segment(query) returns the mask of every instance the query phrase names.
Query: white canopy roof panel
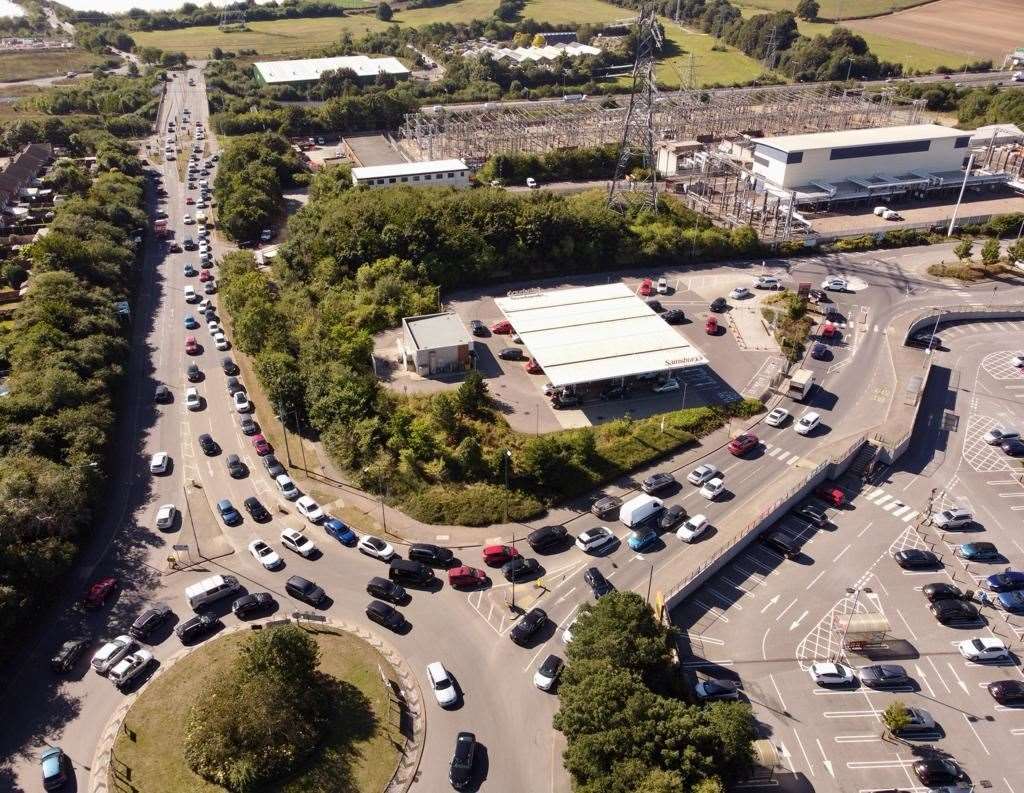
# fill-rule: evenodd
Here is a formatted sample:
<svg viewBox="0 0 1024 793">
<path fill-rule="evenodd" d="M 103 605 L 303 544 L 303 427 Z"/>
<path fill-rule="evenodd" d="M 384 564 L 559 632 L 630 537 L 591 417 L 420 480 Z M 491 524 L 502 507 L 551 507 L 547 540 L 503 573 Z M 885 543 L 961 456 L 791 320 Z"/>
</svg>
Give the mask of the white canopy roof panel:
<svg viewBox="0 0 1024 793">
<path fill-rule="evenodd" d="M 530 355 L 540 364 L 555 387 L 708 364 L 706 357 L 656 313 L 624 283 L 597 286 L 513 294 L 495 301 L 499 309 L 522 339 Z"/>
</svg>

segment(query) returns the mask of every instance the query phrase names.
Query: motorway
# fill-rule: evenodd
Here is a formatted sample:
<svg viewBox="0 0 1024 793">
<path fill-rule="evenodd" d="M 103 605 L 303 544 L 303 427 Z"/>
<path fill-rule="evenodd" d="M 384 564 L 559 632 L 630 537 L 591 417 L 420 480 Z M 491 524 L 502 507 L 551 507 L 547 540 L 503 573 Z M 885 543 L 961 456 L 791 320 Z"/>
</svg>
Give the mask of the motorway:
<svg viewBox="0 0 1024 793">
<path fill-rule="evenodd" d="M 286 576 L 300 574 L 323 586 L 331 599 L 325 613 L 374 630 L 363 614 L 365 580 L 384 571 L 383 564 L 343 547 L 293 513 L 259 526 L 248 518 L 236 528 L 221 527 L 212 506 L 225 497 L 239 507 L 245 497 L 258 496 L 271 509 L 279 508 L 272 484 L 239 426 L 212 343 L 204 328 L 193 331 L 204 347 L 200 355 L 186 357 L 183 289 L 198 280 L 183 276 L 183 265 L 196 254 L 172 254 L 152 241 L 148 247 L 136 313 L 129 381 L 117 441 L 117 481 L 93 543 L 85 551 L 83 565 L 68 586 L 67 604 L 75 600 L 91 579 L 116 574 L 124 586 L 114 605 L 89 616 L 71 608 L 43 628 L 4 688 L 3 756 L 11 758 L 0 787 L 28 791 L 39 790 L 37 756 L 44 742 L 59 744 L 74 760 L 79 788 L 86 788 L 98 736 L 124 696 L 82 664 L 66 679 L 54 679 L 45 663 L 60 640 L 83 630 L 96 641 L 121 633 L 150 602 L 167 602 L 181 621 L 189 616 L 184 587 L 216 571 L 235 574 L 250 591 L 272 591 L 286 613 L 303 607 L 283 593 Z M 456 731 L 473 730 L 487 752 L 478 772 L 480 789 L 499 791 L 566 791 L 569 783 L 560 765 L 561 739 L 550 727 L 557 699 L 532 687 L 532 671 L 548 652 L 561 652 L 564 629 L 590 596 L 579 574 L 591 564 L 601 569 L 617 588 L 645 593 L 690 568 L 702 545 L 682 546 L 669 534 L 664 544 L 637 555 L 623 543 L 624 527 L 613 525 L 621 540 L 599 558 L 572 549 L 540 558 L 545 569 L 539 585 L 511 586 L 496 579 L 490 587 L 468 594 L 444 587 L 435 592 L 416 591 L 404 612 L 413 627 L 403 635 L 387 636 L 425 684 L 424 666 L 439 659 L 454 673 L 463 695 L 460 708 L 446 712 L 426 702 L 427 735 L 422 765 L 412 790 L 432 792 L 447 789 L 447 766 Z M 666 498 L 723 525 L 751 498 L 771 497 L 772 484 L 811 453 L 870 426 L 889 399 L 894 378 L 885 343 L 887 331 L 900 315 L 929 305 L 988 299 L 992 289 L 954 289 L 915 274 L 918 261 L 941 256 L 943 248 L 771 261 L 765 267 L 790 282 L 819 281 L 828 273 L 850 277 L 852 291 L 836 298 L 846 328 L 830 362 L 812 362 L 823 385 L 810 405 L 824 414 L 826 427 L 812 437 L 797 436 L 790 427 L 756 429 L 763 444 L 748 458 L 734 458 L 722 449 L 701 449 L 702 459 L 725 471 L 728 497 L 707 503 L 686 483 Z M 285 570 L 266 572 L 245 550 L 256 535 L 280 549 L 277 534 L 282 527 L 304 528 L 324 553 L 311 561 L 287 553 Z M 193 119 L 207 120 L 202 74 L 195 70 L 175 74 L 157 126 L 162 140 L 169 120 L 189 106 Z M 706 300 L 708 289 L 727 291 L 738 277 L 749 284 L 750 272 L 724 266 L 673 274 L 685 299 Z M 539 642 L 528 649 L 515 647 L 506 636 L 512 625 L 507 599 L 524 608 L 540 603 L 553 620 Z M 163 206 L 179 239 L 192 234 L 177 160 L 158 164 L 169 196 Z M 170 544 L 200 545 L 210 558 L 194 568 L 171 573 L 166 565 Z M 198 386 L 203 402 L 199 412 L 184 408 L 185 365 L 195 360 L 206 374 Z M 156 507 L 167 502 L 185 508 L 191 509 L 170 533 L 153 526 Z M 156 451 L 168 451 L 174 463 L 168 476 L 151 477 L 145 462 Z M 222 460 L 235 452 L 249 464 L 247 478 L 230 479 Z M 220 455 L 204 458 L 195 439 L 207 431 L 221 446 Z M 566 524 L 573 534 L 600 523 L 589 512 L 581 512 Z M 172 404 L 152 405 L 155 384 L 166 383 L 175 394 Z M 159 661 L 180 649 L 173 635 L 152 648 Z M 685 473 L 694 463 L 690 455 L 664 464 Z M 478 551 L 466 552 L 465 562 L 480 566 Z M 208 138 L 206 153 L 216 152 L 216 141 Z M 918 474 L 932 471 L 907 472 L 909 488 Z M 1020 294 L 1007 289 L 1003 302 Z M 178 144 L 192 143 L 183 131 Z"/>
</svg>

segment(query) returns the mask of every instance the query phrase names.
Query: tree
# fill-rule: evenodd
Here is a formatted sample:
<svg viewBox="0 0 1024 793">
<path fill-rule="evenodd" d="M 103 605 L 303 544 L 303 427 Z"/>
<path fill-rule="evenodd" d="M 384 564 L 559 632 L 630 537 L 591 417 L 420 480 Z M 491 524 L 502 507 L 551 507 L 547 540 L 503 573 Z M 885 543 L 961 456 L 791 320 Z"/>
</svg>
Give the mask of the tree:
<svg viewBox="0 0 1024 793">
<path fill-rule="evenodd" d="M 571 661 L 607 659 L 616 667 L 644 673 L 666 664 L 668 659 L 668 635 L 665 627 L 656 621 L 649 605 L 635 591 L 612 592 L 592 605 L 582 607 L 581 617 L 573 631 L 573 642 L 568 646 L 567 655 Z"/>
<path fill-rule="evenodd" d="M 797 16 L 805 20 L 812 21 L 818 18 L 820 8 L 817 0 L 799 0 L 796 10 Z"/>
<path fill-rule="evenodd" d="M 222 48 L 216 46 L 211 49 L 210 56 L 212 60 L 220 60 L 224 58 L 224 53 Z"/>
<path fill-rule="evenodd" d="M 1024 262 L 1024 237 L 1022 239 L 1012 244 L 1008 249 L 1008 257 L 1011 261 Z"/>
<path fill-rule="evenodd" d="M 16 290 L 20 289 L 28 277 L 28 272 L 23 266 L 17 263 L 10 263 L 5 266 L 3 270 L 3 279 L 12 289 Z"/>
<path fill-rule="evenodd" d="M 542 34 L 538 33 L 533 37 L 532 42 L 532 46 L 538 48 L 546 46 L 546 39 Z"/>
<path fill-rule="evenodd" d="M 973 240 L 969 238 L 965 238 L 956 245 L 953 250 L 954 255 L 961 261 L 970 261 L 972 254 L 973 244 Z"/>
<path fill-rule="evenodd" d="M 379 20 L 387 22 L 391 20 L 393 16 L 393 11 L 390 5 L 386 2 L 380 2 L 376 9 L 376 15 Z"/>
<path fill-rule="evenodd" d="M 981 258 L 984 265 L 991 267 L 998 263 L 1001 258 L 1001 252 L 999 242 L 996 238 L 990 238 L 986 240 L 981 249 Z"/>
<path fill-rule="evenodd" d="M 891 735 L 897 735 L 909 725 L 910 721 L 910 715 L 904 703 L 899 700 L 895 700 L 884 709 L 882 716 L 882 722 L 887 732 Z"/>
<path fill-rule="evenodd" d="M 487 383 L 478 370 L 474 369 L 468 372 L 464 380 L 456 391 L 455 398 L 458 410 L 462 415 L 470 417 L 475 416 L 489 406 L 490 400 Z"/>
</svg>

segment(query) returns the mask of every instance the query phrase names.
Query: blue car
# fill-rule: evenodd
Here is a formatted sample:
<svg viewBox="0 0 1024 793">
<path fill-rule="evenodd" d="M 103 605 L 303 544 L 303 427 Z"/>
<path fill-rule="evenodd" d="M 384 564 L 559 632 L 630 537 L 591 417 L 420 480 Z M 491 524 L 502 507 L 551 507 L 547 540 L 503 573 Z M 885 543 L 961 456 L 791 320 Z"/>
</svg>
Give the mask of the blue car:
<svg viewBox="0 0 1024 793">
<path fill-rule="evenodd" d="M 1007 611 L 1014 612 L 1019 612 L 1024 611 L 1024 590 L 1016 590 L 1012 591 L 999 593 L 997 597 L 1000 606 Z"/>
<path fill-rule="evenodd" d="M 233 526 L 242 522 L 242 518 L 240 514 L 228 499 L 223 499 L 217 502 L 217 510 L 225 524 L 229 526 Z"/>
<path fill-rule="evenodd" d="M 657 532 L 652 528 L 637 528 L 630 532 L 627 541 L 629 548 L 635 551 L 641 551 L 652 544 L 657 540 L 658 536 Z"/>
<path fill-rule="evenodd" d="M 969 561 L 985 561 L 1002 558 L 994 544 L 990 542 L 973 542 L 963 544 L 957 547 L 956 553 L 962 558 Z"/>
<path fill-rule="evenodd" d="M 195 329 L 199 327 L 198 321 L 190 314 L 186 314 L 184 318 L 184 324 L 187 329 Z"/>
<path fill-rule="evenodd" d="M 1007 592 L 1024 589 L 1024 572 L 1009 570 L 1008 571 L 988 576 L 985 581 L 986 588 L 994 592 Z"/>
<path fill-rule="evenodd" d="M 68 780 L 66 771 L 67 763 L 66 756 L 59 747 L 49 747 L 41 754 L 41 766 L 43 786 L 45 790 L 55 790 L 64 786 Z"/>
<path fill-rule="evenodd" d="M 357 538 L 356 534 L 345 524 L 341 521 L 333 517 L 327 519 L 324 526 L 328 534 L 347 546 L 355 545 Z"/>
</svg>

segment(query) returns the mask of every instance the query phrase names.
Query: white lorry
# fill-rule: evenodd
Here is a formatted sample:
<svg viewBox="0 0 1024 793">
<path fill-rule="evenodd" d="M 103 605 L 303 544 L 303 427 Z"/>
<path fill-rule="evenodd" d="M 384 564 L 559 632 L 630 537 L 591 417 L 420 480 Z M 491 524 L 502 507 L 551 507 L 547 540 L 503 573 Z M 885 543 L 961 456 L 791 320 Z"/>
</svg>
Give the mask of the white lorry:
<svg viewBox="0 0 1024 793">
<path fill-rule="evenodd" d="M 660 512 L 663 507 L 663 503 L 660 499 L 647 495 L 640 495 L 622 504 L 619 511 L 620 521 L 626 526 L 630 528 L 637 526 Z"/>
<path fill-rule="evenodd" d="M 799 369 L 794 372 L 789 381 L 787 392 L 787 396 L 796 401 L 803 401 L 811 392 L 814 386 L 814 372 L 808 369 Z"/>
</svg>

